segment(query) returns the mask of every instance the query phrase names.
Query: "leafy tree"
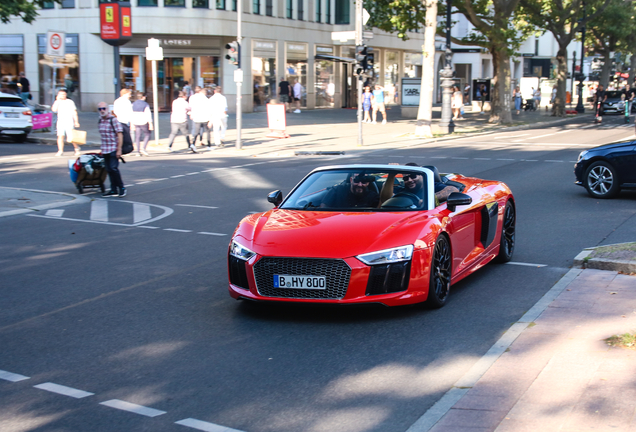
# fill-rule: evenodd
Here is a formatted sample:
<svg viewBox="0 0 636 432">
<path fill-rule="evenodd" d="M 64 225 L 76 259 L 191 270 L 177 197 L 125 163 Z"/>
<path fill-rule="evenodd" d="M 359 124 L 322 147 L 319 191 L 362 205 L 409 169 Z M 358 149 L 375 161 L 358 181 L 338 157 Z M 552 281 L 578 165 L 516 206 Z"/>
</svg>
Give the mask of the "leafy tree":
<svg viewBox="0 0 636 432">
<path fill-rule="evenodd" d="M 45 3 L 49 2 L 45 0 L 0 0 L 0 19 L 2 23 L 9 23 L 13 17 L 20 17 L 25 23 L 32 23 L 38 15 L 37 9 L 43 7 Z M 51 0 L 60 4 L 62 0 Z"/>
<path fill-rule="evenodd" d="M 565 110 L 567 69 L 567 48 L 585 24 L 583 4 L 586 4 L 587 20 L 592 20 L 601 15 L 611 0 L 520 0 L 520 13 L 525 15 L 527 21 L 539 28 L 551 32 L 559 46 L 556 58 L 558 63 L 557 80 L 557 92 L 554 104 L 553 114 L 557 116 L 565 116 Z"/>
</svg>

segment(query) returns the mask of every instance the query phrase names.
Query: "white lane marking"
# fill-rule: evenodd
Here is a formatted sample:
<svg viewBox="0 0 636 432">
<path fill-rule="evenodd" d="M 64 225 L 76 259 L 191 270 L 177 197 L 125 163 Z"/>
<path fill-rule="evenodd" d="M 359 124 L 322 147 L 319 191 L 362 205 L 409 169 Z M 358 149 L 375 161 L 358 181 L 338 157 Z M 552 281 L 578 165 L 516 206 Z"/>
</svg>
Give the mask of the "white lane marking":
<svg viewBox="0 0 636 432">
<path fill-rule="evenodd" d="M 197 234 L 209 235 L 216 236 L 226 236 L 227 234 L 220 233 L 204 232 L 198 232 Z"/>
<path fill-rule="evenodd" d="M 169 177 L 171 178 L 175 179 L 173 178 L 185 177 L 185 175 L 181 174 L 183 175 L 176 175 Z"/>
<path fill-rule="evenodd" d="M 529 137 L 526 139 L 535 139 L 542 138 L 559 134 L 567 132 L 572 132 L 569 130 L 562 130 L 564 131 L 560 131 L 542 135 L 533 137 Z"/>
<path fill-rule="evenodd" d="M 154 229 L 158 229 L 161 227 L 151 226 L 143 225 L 139 225 L 138 228 Z"/>
<path fill-rule="evenodd" d="M 166 413 L 166 411 L 163 411 L 128 402 L 116 399 L 113 399 L 108 401 L 102 402 L 99 404 L 122 410 L 142 415 L 149 417 L 155 417 Z"/>
<path fill-rule="evenodd" d="M 515 161 L 515 159 L 503 158 L 499 158 L 495 160 L 502 161 Z"/>
<path fill-rule="evenodd" d="M 530 263 L 514 262 L 509 262 L 505 264 L 512 265 L 526 266 L 533 267 L 547 267 L 547 265 L 541 264 Z"/>
<path fill-rule="evenodd" d="M 429 158 L 436 159 L 446 159 L 449 157 L 436 156 L 432 156 Z"/>
<path fill-rule="evenodd" d="M 206 432 L 240 432 L 238 430 L 195 419 L 191 418 L 180 420 L 174 423 L 188 427 Z"/>
<path fill-rule="evenodd" d="M 26 376 L 9 372 L 8 371 L 0 370 L 0 379 L 1 379 L 12 382 L 16 382 L 28 379 L 31 378 Z"/>
<path fill-rule="evenodd" d="M 94 395 L 94 393 L 88 392 L 81 390 L 57 384 L 49 382 L 33 386 L 36 388 L 47 391 L 71 397 L 79 399 Z"/>
<path fill-rule="evenodd" d="M 475 160 L 491 160 L 491 158 L 472 158 Z"/>
<path fill-rule="evenodd" d="M 470 158 L 462 157 L 453 157 L 450 159 L 461 160 L 467 160 Z"/>
<path fill-rule="evenodd" d="M 494 139 L 513 138 L 516 138 L 524 136 L 527 136 L 531 134 L 529 133 L 525 133 L 527 134 L 510 135 L 506 135 L 497 137 L 491 137 Z"/>
<path fill-rule="evenodd" d="M 219 207 L 209 206 L 198 205 L 180 204 L 175 204 L 177 206 L 188 207 L 203 208 L 212 209 L 216 209 Z"/>
<path fill-rule="evenodd" d="M 159 181 L 168 180 L 168 178 L 160 178 L 158 179 L 154 179 L 153 181 L 157 182 Z"/>
<path fill-rule="evenodd" d="M 177 232 L 188 233 L 193 231 L 191 230 L 175 229 L 171 228 L 164 228 L 164 230 L 168 231 Z"/>
<path fill-rule="evenodd" d="M 538 160 L 528 160 L 522 159 L 519 161 L 534 162 L 538 162 Z"/>
<path fill-rule="evenodd" d="M 108 202 L 104 200 L 95 200 L 91 202 L 90 220 L 96 221 L 107 222 L 108 220 Z"/>
<path fill-rule="evenodd" d="M 188 176 L 190 175 L 194 175 L 202 173 L 200 172 L 193 172 L 189 173 L 184 174 Z"/>
<path fill-rule="evenodd" d="M 46 212 L 45 215 L 53 217 L 62 217 L 64 213 L 64 209 L 51 209 Z"/>
<path fill-rule="evenodd" d="M 543 162 L 552 162 L 561 163 L 565 161 L 560 160 L 546 160 Z"/>
<path fill-rule="evenodd" d="M 133 206 L 133 216 L 135 224 L 149 219 L 151 218 L 151 211 L 150 206 L 144 204 L 134 203 Z"/>
<path fill-rule="evenodd" d="M 152 182 L 152 180 L 149 180 L 147 181 L 138 182 L 135 184 L 140 185 L 147 184 Z"/>
</svg>

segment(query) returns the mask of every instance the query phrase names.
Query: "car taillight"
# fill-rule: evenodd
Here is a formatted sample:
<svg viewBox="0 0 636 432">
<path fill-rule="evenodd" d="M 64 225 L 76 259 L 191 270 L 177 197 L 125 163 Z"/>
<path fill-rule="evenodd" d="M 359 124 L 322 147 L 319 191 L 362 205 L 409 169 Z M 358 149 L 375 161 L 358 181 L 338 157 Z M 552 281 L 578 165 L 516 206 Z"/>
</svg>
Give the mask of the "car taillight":
<svg viewBox="0 0 636 432">
<path fill-rule="evenodd" d="M 29 110 L 24 111 L 22 113 L 23 115 L 27 115 L 31 116 L 32 114 L 33 113 Z"/>
</svg>

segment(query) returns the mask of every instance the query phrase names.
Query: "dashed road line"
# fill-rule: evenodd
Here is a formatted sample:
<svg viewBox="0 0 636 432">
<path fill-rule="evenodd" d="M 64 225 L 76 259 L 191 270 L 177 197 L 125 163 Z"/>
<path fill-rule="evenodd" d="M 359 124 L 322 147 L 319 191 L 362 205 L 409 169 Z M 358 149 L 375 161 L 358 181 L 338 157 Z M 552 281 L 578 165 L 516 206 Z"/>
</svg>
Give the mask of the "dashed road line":
<svg viewBox="0 0 636 432">
<path fill-rule="evenodd" d="M 175 206 L 187 207 L 202 208 L 212 209 L 216 209 L 219 207 L 209 206 L 199 205 L 181 204 L 175 204 Z"/>
<path fill-rule="evenodd" d="M 508 262 L 505 264 L 512 265 L 524 266 L 533 267 L 539 267 L 537 268 L 543 267 L 547 267 L 547 265 L 543 264 L 528 263 L 518 262 L 514 262 L 510 261 L 512 262 Z"/>
<path fill-rule="evenodd" d="M 64 213 L 65 210 L 63 209 L 51 209 L 46 211 L 45 215 L 53 217 L 62 217 Z"/>
<path fill-rule="evenodd" d="M 2 370 L 0 370 L 0 379 L 1 379 L 12 382 L 17 382 L 25 380 L 30 379 L 30 377 Z"/>
<path fill-rule="evenodd" d="M 149 417 L 155 417 L 166 413 L 167 412 L 132 403 L 116 399 L 106 401 L 102 402 L 99 404 L 113 408 Z"/>
<path fill-rule="evenodd" d="M 133 203 L 133 222 L 136 224 L 142 222 L 146 220 L 151 219 L 151 209 L 149 205 L 138 203 Z"/>
<path fill-rule="evenodd" d="M 189 173 L 184 174 L 187 176 L 200 174 L 202 172 L 193 172 Z"/>
<path fill-rule="evenodd" d="M 562 163 L 565 161 L 562 160 L 545 160 L 544 162 Z"/>
<path fill-rule="evenodd" d="M 499 161 L 514 161 L 517 159 L 503 158 L 499 158 L 495 160 Z"/>
<path fill-rule="evenodd" d="M 193 231 L 191 230 L 175 229 L 173 228 L 164 228 L 165 231 L 179 232 L 184 233 L 188 233 Z"/>
<path fill-rule="evenodd" d="M 88 397 L 94 395 L 94 393 L 88 392 L 70 387 L 65 386 L 49 382 L 40 384 L 33 386 L 36 388 L 54 393 L 71 397 L 78 399 Z"/>
<path fill-rule="evenodd" d="M 227 234 L 222 233 L 204 232 L 197 232 L 197 234 L 207 235 L 216 236 L 226 236 Z"/>
<path fill-rule="evenodd" d="M 191 418 L 180 420 L 174 423 L 184 426 L 199 430 L 206 432 L 242 432 L 235 429 L 230 428 L 199 420 Z"/>
<path fill-rule="evenodd" d="M 108 222 L 109 218 L 108 217 L 108 202 L 103 200 L 96 200 L 91 202 L 90 220 L 95 221 Z"/>
<path fill-rule="evenodd" d="M 185 177 L 185 174 L 180 174 L 182 175 L 176 175 L 169 177 L 172 178 L 174 179 L 175 178 Z"/>
</svg>

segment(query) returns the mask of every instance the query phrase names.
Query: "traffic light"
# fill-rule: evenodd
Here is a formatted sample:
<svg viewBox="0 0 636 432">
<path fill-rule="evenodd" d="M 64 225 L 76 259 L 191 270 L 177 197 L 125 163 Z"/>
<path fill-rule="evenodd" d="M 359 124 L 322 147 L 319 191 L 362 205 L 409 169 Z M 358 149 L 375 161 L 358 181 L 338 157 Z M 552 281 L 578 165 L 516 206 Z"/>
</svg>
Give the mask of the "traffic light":
<svg viewBox="0 0 636 432">
<path fill-rule="evenodd" d="M 366 70 L 370 72 L 373 70 L 374 61 L 374 57 L 373 48 L 369 47 L 367 49 L 366 55 L 367 59 L 366 64 Z"/>
<path fill-rule="evenodd" d="M 356 60 L 355 73 L 357 75 L 361 75 L 365 73 L 368 67 L 368 59 L 367 55 L 368 51 L 368 47 L 364 45 L 357 45 L 355 49 L 355 62 Z"/>
<path fill-rule="evenodd" d="M 236 65 L 240 70 L 240 45 L 236 40 L 225 45 L 226 50 L 228 51 L 225 57 L 229 62 L 231 64 Z"/>
</svg>

